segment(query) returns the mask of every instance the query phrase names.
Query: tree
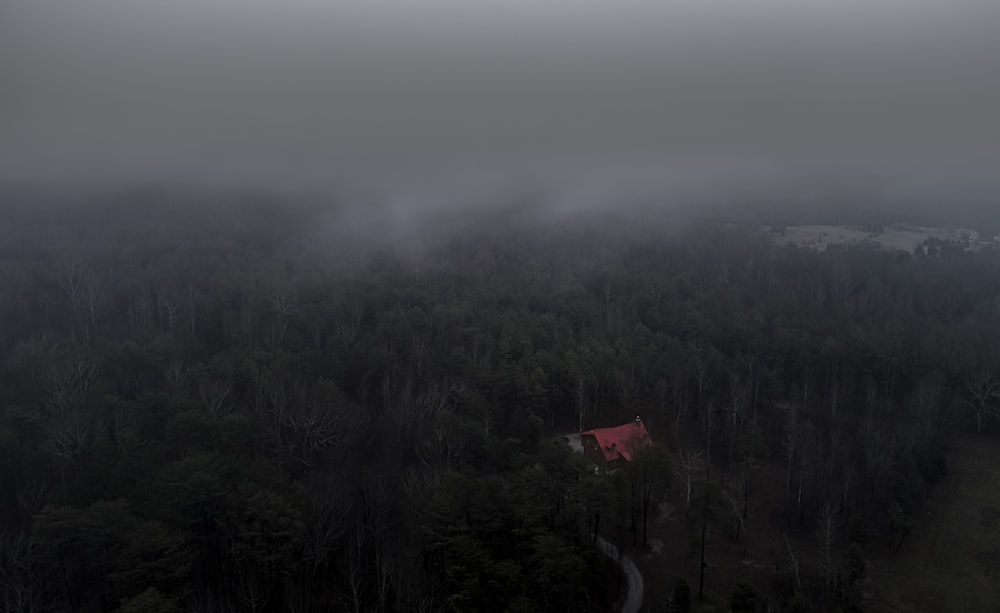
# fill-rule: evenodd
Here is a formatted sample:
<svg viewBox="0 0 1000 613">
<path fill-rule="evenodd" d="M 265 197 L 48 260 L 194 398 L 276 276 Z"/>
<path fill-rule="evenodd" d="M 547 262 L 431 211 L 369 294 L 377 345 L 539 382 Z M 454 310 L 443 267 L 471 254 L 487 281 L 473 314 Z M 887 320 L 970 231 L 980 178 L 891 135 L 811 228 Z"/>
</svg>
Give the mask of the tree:
<svg viewBox="0 0 1000 613">
<path fill-rule="evenodd" d="M 966 404 L 974 415 L 977 431 L 981 433 L 985 422 L 989 419 L 1000 419 L 1000 380 L 995 379 L 991 374 L 984 370 L 979 370 L 966 379 Z"/>
<path fill-rule="evenodd" d="M 717 486 L 710 482 L 704 482 L 699 493 L 701 512 L 700 522 L 701 526 L 699 544 L 699 598 L 704 598 L 705 572 L 708 567 L 706 560 L 706 555 L 709 536 L 710 524 L 725 514 L 726 504 Z"/>
<path fill-rule="evenodd" d="M 894 500 L 890 503 L 888 512 L 889 528 L 889 549 L 901 546 L 910 533 L 914 525 L 913 519 L 907 515 L 897 500 Z"/>
<path fill-rule="evenodd" d="M 849 607 L 856 607 L 861 598 L 861 588 L 867 573 L 867 567 L 862 549 L 857 543 L 851 543 L 850 548 L 841 562 L 837 578 L 837 600 Z"/>
<path fill-rule="evenodd" d="M 743 550 L 744 556 L 746 553 L 746 528 L 743 514 L 738 501 L 738 492 L 735 497 L 729 492 L 725 492 L 723 495 L 730 511 L 734 527 L 733 534 L 733 539 L 738 540 L 743 537 L 744 546 Z"/>
<path fill-rule="evenodd" d="M 678 452 L 678 460 L 676 466 L 677 475 L 684 486 L 685 498 L 685 514 L 690 510 L 693 489 L 698 480 L 697 476 L 701 469 L 701 453 L 682 447 Z"/>
<path fill-rule="evenodd" d="M 636 451 L 631 462 L 627 464 L 626 469 L 630 474 L 633 490 L 638 496 L 642 519 L 642 545 L 647 546 L 647 529 L 650 510 L 655 493 L 668 487 L 670 482 L 670 476 L 673 471 L 671 458 L 666 449 L 660 446 L 653 446 L 640 449 Z"/>
<path fill-rule="evenodd" d="M 705 447 L 705 460 L 704 464 L 705 470 L 705 481 L 710 480 L 711 470 L 711 446 L 714 430 L 717 423 L 717 414 L 715 410 L 713 402 L 710 400 L 703 405 L 700 415 Z"/>
<path fill-rule="evenodd" d="M 690 609 L 691 590 L 687 582 L 682 579 L 678 579 L 670 595 L 668 607 L 668 613 L 689 613 Z"/>
<path fill-rule="evenodd" d="M 726 463 L 727 471 L 731 469 L 735 447 L 742 432 L 743 418 L 746 390 L 739 376 L 730 372 L 729 379 L 727 404 L 725 408 L 728 419 L 729 431 L 728 435 L 729 443 Z"/>
<path fill-rule="evenodd" d="M 558 219 L 559 233 L 504 209 L 504 223 L 379 243 L 348 228 L 343 210 L 246 199 L 146 191 L 138 208 L 131 193 L 85 207 L 46 205 L 0 189 L 4 210 L 0 238 L 0 527 L 0 609 L 41 611 L 96 610 L 388 611 L 610 609 L 604 583 L 613 580 L 592 545 L 598 535 L 624 542 L 630 523 L 637 542 L 674 472 L 700 569 L 701 608 L 726 608 L 711 588 L 711 562 L 740 551 L 717 540 L 725 532 L 749 547 L 755 466 L 776 461 L 785 472 L 785 522 L 809 527 L 810 549 L 789 539 L 781 572 L 792 596 L 782 607 L 805 611 L 810 588 L 827 608 L 856 606 L 864 580 L 863 545 L 887 536 L 893 550 L 904 542 L 927 484 L 946 470 L 948 431 L 956 414 L 985 432 L 998 420 L 996 284 L 1000 263 L 993 253 L 964 253 L 915 258 L 865 247 L 778 248 L 754 226 L 702 224 L 677 232 L 676 214 L 663 223 L 645 210 L 638 223 L 600 214 Z M 633 415 L 648 410 L 678 451 L 673 462 L 640 454 L 616 471 L 596 471 L 583 457 L 551 442 L 559 432 Z M 687 602 L 679 585 L 670 605 Z"/>
<path fill-rule="evenodd" d="M 97 368 L 94 363 L 86 359 L 77 359 L 51 371 L 47 406 L 48 410 L 49 438 L 46 447 L 49 452 L 65 462 L 73 462 L 90 447 L 101 426 L 100 421 L 86 410 L 89 391 L 96 377 Z"/>
<path fill-rule="evenodd" d="M 802 592 L 802 587 L 799 558 L 796 554 L 792 546 L 790 541 L 786 535 L 784 539 L 786 547 L 786 555 L 784 561 L 785 570 L 794 580 L 797 594 Z"/>
<path fill-rule="evenodd" d="M 819 549 L 818 559 L 820 572 L 823 579 L 824 598 L 829 599 L 832 595 L 836 574 L 836 564 L 833 551 L 838 523 L 836 512 L 829 500 L 821 509 L 818 517 L 816 533 Z"/>
<path fill-rule="evenodd" d="M 761 608 L 763 603 L 763 599 L 758 589 L 754 586 L 740 580 L 730 598 L 729 602 L 732 613 L 757 613 Z"/>
<path fill-rule="evenodd" d="M 792 515 L 791 492 L 794 457 L 798 447 L 800 437 L 797 418 L 797 413 L 795 407 L 790 405 L 785 409 L 786 414 L 784 444 L 786 465 L 786 481 L 785 488 L 786 510 L 786 526 L 790 528 Z"/>
<path fill-rule="evenodd" d="M 124 601 L 120 607 L 116 610 L 116 613 L 179 613 L 180 610 L 174 601 L 166 597 L 158 590 L 154 587 L 149 587 L 144 591 L 137 595 Z"/>
<path fill-rule="evenodd" d="M 39 581 L 35 572 L 36 561 L 33 550 L 35 545 L 33 535 L 4 530 L 0 530 L 0 605 L 5 613 L 35 613 L 41 610 L 41 600 L 39 591 Z"/>
</svg>

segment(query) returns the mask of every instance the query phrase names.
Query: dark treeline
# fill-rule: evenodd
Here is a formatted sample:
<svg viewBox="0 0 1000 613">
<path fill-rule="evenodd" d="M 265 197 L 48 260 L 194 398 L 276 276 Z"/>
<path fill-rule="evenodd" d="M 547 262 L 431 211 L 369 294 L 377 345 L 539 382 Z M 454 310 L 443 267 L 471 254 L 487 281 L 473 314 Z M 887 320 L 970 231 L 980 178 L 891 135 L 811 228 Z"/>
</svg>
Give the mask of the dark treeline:
<svg viewBox="0 0 1000 613">
<path fill-rule="evenodd" d="M 672 494 L 708 512 L 712 488 L 752 498 L 750 474 L 765 464 L 783 467 L 785 498 L 778 503 L 784 530 L 812 533 L 824 517 L 850 529 L 827 532 L 820 570 L 795 567 L 794 591 L 766 596 L 789 607 L 856 606 L 857 551 L 894 547 L 905 539 L 928 483 L 946 472 L 947 429 L 957 423 L 985 429 L 997 418 L 1000 263 L 993 252 L 916 255 L 857 247 L 813 251 L 775 246 L 753 226 L 549 220 L 530 227 L 489 227 L 403 250 L 351 248 L 314 209 L 290 212 L 270 204 L 203 207 L 144 202 L 135 193 L 123 201 L 76 207 L 7 205 L 0 242 L 0 611 L 603 611 L 612 606 L 620 579 L 591 544 L 597 534 L 622 544 L 643 539 L 650 501 Z M 552 435 L 622 422 L 642 414 L 661 449 L 618 473 L 599 476 Z"/>
</svg>

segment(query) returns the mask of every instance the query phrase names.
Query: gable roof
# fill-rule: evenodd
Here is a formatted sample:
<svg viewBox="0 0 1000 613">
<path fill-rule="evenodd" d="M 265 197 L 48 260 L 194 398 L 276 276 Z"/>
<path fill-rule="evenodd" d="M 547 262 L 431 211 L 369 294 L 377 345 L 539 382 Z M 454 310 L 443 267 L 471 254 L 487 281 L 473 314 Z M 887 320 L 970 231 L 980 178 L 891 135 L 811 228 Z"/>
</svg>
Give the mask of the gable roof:
<svg viewBox="0 0 1000 613">
<path fill-rule="evenodd" d="M 623 459 L 631 462 L 634 453 L 640 448 L 652 445 L 652 441 L 642 421 L 637 418 L 635 421 L 616 427 L 595 429 L 587 431 L 581 433 L 581 437 L 589 435 L 594 437 L 601 452 L 607 462 Z"/>
</svg>

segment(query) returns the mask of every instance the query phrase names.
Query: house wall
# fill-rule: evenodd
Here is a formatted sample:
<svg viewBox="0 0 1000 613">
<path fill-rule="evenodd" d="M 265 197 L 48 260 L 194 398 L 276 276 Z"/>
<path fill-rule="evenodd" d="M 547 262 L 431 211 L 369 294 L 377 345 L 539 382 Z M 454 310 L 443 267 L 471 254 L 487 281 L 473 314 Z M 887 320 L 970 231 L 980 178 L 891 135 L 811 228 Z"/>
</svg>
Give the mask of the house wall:
<svg viewBox="0 0 1000 613">
<path fill-rule="evenodd" d="M 600 449 L 595 437 L 592 435 L 581 435 L 581 444 L 583 448 L 584 454 L 594 462 L 602 466 L 606 464 L 604 455 Z"/>
</svg>

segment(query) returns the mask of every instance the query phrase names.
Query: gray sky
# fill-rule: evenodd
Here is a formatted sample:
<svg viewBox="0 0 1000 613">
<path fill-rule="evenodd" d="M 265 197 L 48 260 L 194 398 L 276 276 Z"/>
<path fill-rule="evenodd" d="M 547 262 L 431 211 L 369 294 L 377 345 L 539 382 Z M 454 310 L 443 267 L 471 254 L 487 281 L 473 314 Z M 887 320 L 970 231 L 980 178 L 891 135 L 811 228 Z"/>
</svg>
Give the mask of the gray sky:
<svg viewBox="0 0 1000 613">
<path fill-rule="evenodd" d="M 535 174 L 548 172 L 656 174 L 664 169 L 863 169 L 923 176 L 930 169 L 944 177 L 994 174 L 1000 153 L 1000 3 L 995 0 L 605 0 L 463 0 L 0 0 L 0 176 L 15 177 L 56 172 L 106 177 L 189 176 L 271 179 Z"/>
</svg>

